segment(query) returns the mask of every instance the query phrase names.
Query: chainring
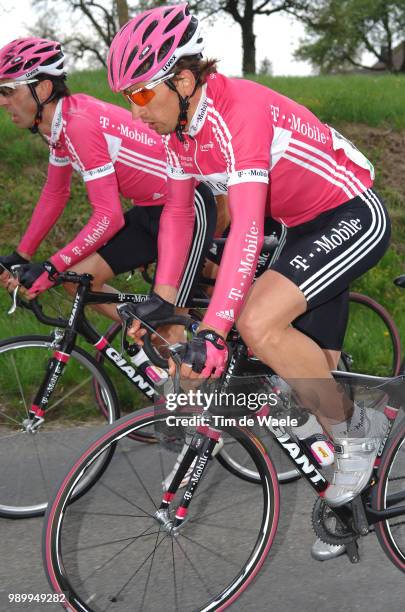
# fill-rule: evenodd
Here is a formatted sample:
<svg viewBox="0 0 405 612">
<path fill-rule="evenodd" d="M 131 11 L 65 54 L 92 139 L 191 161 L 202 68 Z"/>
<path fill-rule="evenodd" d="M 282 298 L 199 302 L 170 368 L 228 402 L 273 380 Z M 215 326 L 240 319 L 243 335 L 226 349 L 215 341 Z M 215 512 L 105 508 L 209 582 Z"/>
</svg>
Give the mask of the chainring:
<svg viewBox="0 0 405 612">
<path fill-rule="evenodd" d="M 333 545 L 338 545 L 347 544 L 353 541 L 359 537 L 351 528 L 343 524 L 328 505 L 320 498 L 318 498 L 315 503 L 312 512 L 312 526 L 317 536 L 325 543 Z"/>
</svg>

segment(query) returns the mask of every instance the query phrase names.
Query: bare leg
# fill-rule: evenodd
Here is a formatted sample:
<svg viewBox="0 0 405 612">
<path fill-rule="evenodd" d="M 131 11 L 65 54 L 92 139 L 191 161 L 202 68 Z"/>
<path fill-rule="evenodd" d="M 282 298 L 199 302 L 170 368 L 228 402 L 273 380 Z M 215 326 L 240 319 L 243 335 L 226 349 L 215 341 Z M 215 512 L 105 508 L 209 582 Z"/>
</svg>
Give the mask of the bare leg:
<svg viewBox="0 0 405 612">
<path fill-rule="evenodd" d="M 296 390 L 305 406 L 317 415 L 324 428 L 329 430 L 331 424 L 345 420 L 352 410 L 352 403 L 344 395 L 334 380 L 330 372 L 333 355 L 324 353 L 318 345 L 308 337 L 290 325 L 293 320 L 306 311 L 307 304 L 304 296 L 295 284 L 277 272 L 270 270 L 261 276 L 253 286 L 247 298 L 243 311 L 237 322 L 238 329 L 247 344 L 260 359 L 274 370 Z"/>
</svg>

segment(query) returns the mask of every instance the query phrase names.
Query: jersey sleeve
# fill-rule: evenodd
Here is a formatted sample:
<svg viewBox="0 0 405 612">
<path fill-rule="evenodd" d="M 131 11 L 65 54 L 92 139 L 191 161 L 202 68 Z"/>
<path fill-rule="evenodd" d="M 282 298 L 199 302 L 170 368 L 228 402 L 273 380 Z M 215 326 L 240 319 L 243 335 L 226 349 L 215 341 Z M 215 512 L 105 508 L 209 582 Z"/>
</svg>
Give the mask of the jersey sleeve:
<svg viewBox="0 0 405 612">
<path fill-rule="evenodd" d="M 49 162 L 47 179 L 31 218 L 29 225 L 18 246 L 19 252 L 33 256 L 41 243 L 52 228 L 62 213 L 70 196 L 70 187 L 72 171 L 72 167 L 66 151 L 62 149 L 56 152 L 51 152 Z"/>
<path fill-rule="evenodd" d="M 222 120 L 220 112 L 217 120 L 218 126 L 215 136 L 227 164 L 228 188 L 234 185 L 251 182 L 269 184 L 269 171 L 271 163 L 270 152 L 273 128 L 270 122 L 270 113 L 255 113 L 253 109 L 249 115 L 249 108 L 248 101 L 242 102 L 238 100 L 232 100 L 232 105 Z"/>
<path fill-rule="evenodd" d="M 96 122 L 96 118 L 89 113 L 83 115 L 77 113 L 69 119 L 65 134 L 65 142 L 74 168 L 78 170 L 83 178 L 92 209 L 92 213 L 86 225 L 70 243 L 51 257 L 51 261 L 60 272 L 64 270 L 96 251 L 116 234 L 119 229 L 124 225 L 124 218 L 119 195 L 119 189 L 113 162 L 108 151 L 108 147 L 100 126 Z"/>
<path fill-rule="evenodd" d="M 264 218 L 267 194 L 267 185 L 260 181 L 233 185 L 229 189 L 229 206 L 231 217 L 231 229 L 227 239 L 212 297 L 203 322 L 210 327 L 215 328 L 228 333 L 241 311 L 245 298 L 254 278 L 258 258 L 263 243 L 264 229 Z"/>
<path fill-rule="evenodd" d="M 179 180 L 168 179 L 167 184 L 168 196 L 160 219 L 158 239 L 158 259 L 156 275 L 156 284 L 167 285 L 178 288 L 184 272 L 192 240 L 195 214 L 194 201 L 195 181 L 192 177 L 187 179 Z"/>
</svg>

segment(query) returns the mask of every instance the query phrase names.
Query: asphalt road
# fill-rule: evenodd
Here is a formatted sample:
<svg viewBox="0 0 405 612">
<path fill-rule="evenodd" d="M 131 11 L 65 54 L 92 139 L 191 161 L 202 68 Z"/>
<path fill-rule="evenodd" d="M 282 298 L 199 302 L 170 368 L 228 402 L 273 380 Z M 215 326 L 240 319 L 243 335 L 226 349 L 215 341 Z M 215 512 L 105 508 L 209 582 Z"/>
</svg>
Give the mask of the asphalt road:
<svg viewBox="0 0 405 612">
<path fill-rule="evenodd" d="M 312 491 L 301 481 L 281 486 L 282 497 L 280 522 L 277 535 L 270 554 L 257 579 L 230 609 L 242 612 L 258 612 L 270 610 L 277 612 L 311 612 L 325 608 L 330 612 L 354 611 L 381 612 L 403 612 L 405 597 L 405 576 L 391 564 L 379 546 L 376 536 L 372 533 L 361 541 L 361 563 L 352 565 L 346 556 L 324 563 L 315 562 L 310 555 L 310 547 L 314 538 L 309 518 L 314 498 Z M 42 568 L 40 543 L 41 539 L 42 520 L 38 518 L 21 520 L 0 519 L 1 560 L 0 565 L 0 611 L 24 610 L 56 612 L 62 608 L 52 603 L 13 604 L 8 601 L 8 593 L 49 593 L 50 589 Z M 145 606 L 146 612 L 161 612 L 161 608 Z M 249 526 L 249 518 L 244 516 L 240 518 L 242 529 L 244 519 Z M 117 473 L 124 474 L 117 462 Z M 172 612 L 167 606 L 165 612 Z"/>
</svg>

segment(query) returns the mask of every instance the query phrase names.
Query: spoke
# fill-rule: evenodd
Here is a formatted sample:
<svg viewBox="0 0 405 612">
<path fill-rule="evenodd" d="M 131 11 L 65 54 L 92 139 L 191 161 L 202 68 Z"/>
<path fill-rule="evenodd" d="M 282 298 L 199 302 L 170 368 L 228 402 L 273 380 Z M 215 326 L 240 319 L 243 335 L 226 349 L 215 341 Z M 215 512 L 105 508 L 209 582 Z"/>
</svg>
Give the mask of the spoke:
<svg viewBox="0 0 405 612">
<path fill-rule="evenodd" d="M 208 547 L 202 544 L 193 538 L 189 537 L 191 536 L 186 536 L 184 533 L 180 532 L 180 535 L 185 539 L 205 550 L 214 556 L 226 562 L 230 565 L 233 565 L 239 568 L 239 565 L 233 562 L 226 557 L 220 554 L 217 550 L 213 549 L 211 549 Z"/>
<path fill-rule="evenodd" d="M 176 612 L 179 608 L 178 602 L 177 587 L 176 566 L 175 561 L 173 537 L 172 539 L 171 546 L 172 556 L 173 570 L 174 586 L 174 590 L 175 608 Z"/>
<path fill-rule="evenodd" d="M 71 389 L 67 392 L 53 404 L 47 407 L 46 411 L 47 413 L 53 410 L 60 404 L 69 397 L 76 392 L 91 380 L 92 380 L 92 376 L 89 376 L 89 377 Z"/>
<path fill-rule="evenodd" d="M 143 592 L 141 606 L 141 610 L 143 610 L 145 601 L 147 588 L 149 584 L 152 570 L 153 564 L 155 558 L 155 554 L 157 546 L 159 536 L 159 532 L 156 537 L 155 543 L 155 547 L 152 554 L 149 568 L 147 578 Z"/>
<path fill-rule="evenodd" d="M 26 415 L 28 418 L 28 409 L 27 405 L 23 391 L 20 379 L 16 365 L 14 356 L 13 355 L 10 357 L 12 364 L 12 366 L 14 370 L 16 377 L 17 384 L 19 389 L 22 400 L 24 404 Z"/>
<path fill-rule="evenodd" d="M 208 586 L 196 567 L 188 555 L 178 539 L 174 540 L 178 546 L 189 563 L 194 572 L 199 579 L 201 583 L 204 587 L 206 591 L 212 599 L 214 595 L 210 590 L 209 586 Z"/>
<path fill-rule="evenodd" d="M 44 484 L 44 490 L 48 498 L 49 498 L 49 490 L 47 480 L 45 476 L 45 475 L 42 463 L 37 445 L 36 441 L 36 437 L 37 436 L 33 435 L 33 443 L 38 460 L 38 462 L 43 480 Z"/>
<path fill-rule="evenodd" d="M 2 416 L 7 419 L 15 423 L 21 428 L 22 424 L 14 418 L 7 414 L 6 413 L 0 412 L 0 416 Z"/>
<path fill-rule="evenodd" d="M 166 532 L 158 544 L 154 549 L 142 562 L 135 571 L 115 595 L 114 598 L 117 599 L 123 591 L 147 562 L 150 557 L 155 554 L 155 552 L 160 545 L 167 539 L 168 535 Z"/>
<path fill-rule="evenodd" d="M 103 547 L 108 545 L 131 541 L 131 542 L 135 541 L 140 538 L 145 537 L 159 533 L 155 531 L 153 532 L 140 534 L 140 535 L 117 539 L 86 546 L 72 549 L 65 551 L 65 555 L 88 550 L 92 550 Z"/>
<path fill-rule="evenodd" d="M 83 585 L 88 579 L 92 577 L 101 570 L 105 568 L 107 565 L 113 561 L 126 550 L 135 543 L 138 537 L 142 537 L 146 535 L 151 535 L 151 533 L 146 533 L 150 527 L 148 527 L 143 533 L 138 536 L 128 543 L 100 566 L 99 566 L 93 571 L 79 582 L 78 585 Z"/>
<path fill-rule="evenodd" d="M 243 498 L 237 498 L 236 502 L 231 503 L 226 506 L 221 506 L 219 510 L 212 511 L 205 514 L 199 515 L 194 519 L 190 519 L 189 523 L 200 521 L 201 519 L 206 518 L 212 516 L 217 516 L 222 513 L 225 512 L 231 508 L 235 508 L 235 507 L 240 505 L 241 502 L 247 501 L 251 501 L 252 497 L 251 495 L 248 495 Z M 192 499 L 194 500 L 196 496 Z"/>
<path fill-rule="evenodd" d="M 147 488 L 144 484 L 137 471 L 129 459 L 127 455 L 128 454 L 123 454 L 124 459 L 126 460 L 133 473 L 138 480 L 144 491 L 148 497 L 155 509 L 157 510 L 158 508 L 153 499 Z"/>
<path fill-rule="evenodd" d="M 113 518 L 120 517 L 136 518 L 140 518 L 145 519 L 146 514 L 140 515 L 111 512 L 112 513 L 104 512 L 81 511 L 72 510 L 71 509 L 70 514 L 100 516 L 109 516 Z"/>
<path fill-rule="evenodd" d="M 205 526 L 210 527 L 221 529 L 233 532 L 236 530 L 235 526 L 231 526 L 228 524 L 221 524 L 208 522 L 204 521 L 205 520 L 201 521 L 197 518 L 192 520 L 188 522 L 194 524 L 198 524 L 202 523 Z M 245 531 L 243 532 L 250 532 L 255 533 L 258 531 L 255 529 L 244 526 L 243 530 Z"/>
<path fill-rule="evenodd" d="M 125 501 L 145 514 L 145 516 L 150 516 L 148 517 L 153 518 L 153 515 L 149 512 L 148 512 L 139 506 L 134 502 L 133 502 L 125 496 L 117 491 L 116 491 L 110 486 L 102 482 L 100 482 L 100 486 L 104 487 L 105 488 L 109 491 L 114 494 L 119 498 Z"/>
<path fill-rule="evenodd" d="M 393 523 L 391 524 L 390 522 L 390 528 L 398 527 L 404 525 L 405 525 L 405 521 L 402 521 L 397 523 Z"/>
</svg>

